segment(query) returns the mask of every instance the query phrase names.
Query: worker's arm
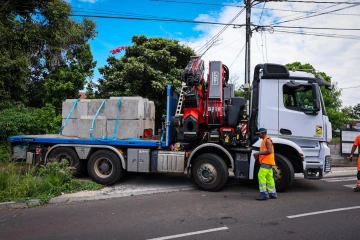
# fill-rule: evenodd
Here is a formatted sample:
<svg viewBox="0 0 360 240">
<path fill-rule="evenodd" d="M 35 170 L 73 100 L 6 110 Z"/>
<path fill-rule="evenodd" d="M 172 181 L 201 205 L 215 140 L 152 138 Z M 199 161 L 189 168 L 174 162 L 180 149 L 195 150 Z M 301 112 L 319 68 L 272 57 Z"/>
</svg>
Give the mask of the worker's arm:
<svg viewBox="0 0 360 240">
<path fill-rule="evenodd" d="M 355 145 L 353 145 L 352 148 L 349 158 L 352 158 L 354 153 L 356 150 L 357 146 Z"/>
<path fill-rule="evenodd" d="M 359 147 L 354 144 L 352 148 L 351 147 L 351 152 L 348 158 L 350 158 L 350 162 L 352 162 L 352 159 L 354 155 L 354 153 L 356 150 L 357 147 Z"/>
<path fill-rule="evenodd" d="M 267 139 L 266 141 L 266 145 L 267 149 L 266 151 L 261 151 L 260 150 L 259 155 L 268 155 L 273 153 L 272 148 L 273 145 L 272 144 L 271 140 Z"/>
<path fill-rule="evenodd" d="M 349 157 L 350 159 L 352 158 L 354 153 L 356 150 L 356 149 L 360 144 L 360 135 L 358 136 L 357 136 L 352 147 L 352 149 Z M 359 153 L 360 155 L 360 152 Z"/>
</svg>

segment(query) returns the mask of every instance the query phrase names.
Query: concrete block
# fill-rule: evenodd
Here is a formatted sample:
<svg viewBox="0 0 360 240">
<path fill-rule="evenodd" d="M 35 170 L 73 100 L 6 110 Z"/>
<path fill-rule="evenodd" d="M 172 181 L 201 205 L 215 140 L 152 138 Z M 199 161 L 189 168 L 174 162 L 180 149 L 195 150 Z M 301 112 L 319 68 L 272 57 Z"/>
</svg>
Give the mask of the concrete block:
<svg viewBox="0 0 360 240">
<path fill-rule="evenodd" d="M 103 99 L 91 99 L 89 103 L 88 108 L 87 114 L 82 114 L 85 115 L 94 116 L 103 102 L 105 100 Z M 98 116 L 106 116 L 105 111 L 105 103 L 100 110 Z"/>
<path fill-rule="evenodd" d="M 146 118 L 150 119 L 155 120 L 155 105 L 153 101 L 145 101 L 144 104 L 144 110 L 145 114 L 144 118 L 146 119 Z"/>
<path fill-rule="evenodd" d="M 134 138 L 139 138 L 143 136 L 144 130 L 144 129 L 148 128 L 152 128 L 154 132 L 155 128 L 155 122 L 154 120 L 146 119 L 145 120 L 141 119 L 142 120 L 119 120 L 118 123 L 118 130 L 116 136 L 117 139 Z M 107 137 L 111 139 L 114 135 L 114 131 L 116 123 L 116 120 L 107 120 Z"/>
<path fill-rule="evenodd" d="M 144 125 L 143 120 L 119 120 L 118 123 L 118 129 L 116 138 L 118 139 L 133 138 L 137 138 L 143 135 L 144 129 Z M 107 120 L 107 137 L 112 138 L 114 134 L 114 130 L 116 125 L 116 120 Z"/>
<path fill-rule="evenodd" d="M 94 116 L 81 116 L 81 117 L 78 121 L 78 137 L 81 138 L 90 138 L 90 130 Z M 106 136 L 106 130 L 107 122 L 106 117 L 102 116 L 97 116 L 94 126 L 93 131 L 93 136 L 97 138 L 101 138 L 102 136 Z"/>
<path fill-rule="evenodd" d="M 78 135 L 78 119 L 68 119 L 68 121 L 64 128 L 62 132 L 62 135 L 70 137 L 77 137 Z M 62 121 L 62 124 L 64 124 L 65 120 L 64 118 Z"/>
<path fill-rule="evenodd" d="M 105 115 L 108 119 L 115 120 L 119 115 L 119 119 L 122 120 L 145 119 L 144 109 L 145 111 L 144 104 L 145 100 L 141 97 L 123 97 L 121 101 L 121 106 L 119 111 L 118 104 L 118 102 L 120 97 L 112 97 L 105 103 L 104 110 L 104 117 Z"/>
<path fill-rule="evenodd" d="M 144 129 L 151 129 L 153 130 L 153 134 L 155 134 L 155 120 L 151 119 L 145 119 L 144 122 Z"/>
<path fill-rule="evenodd" d="M 88 109 L 88 105 L 90 101 L 91 100 L 81 99 L 76 105 L 71 115 L 70 114 L 70 118 L 75 119 L 77 119 L 81 117 L 81 115 L 87 115 Z M 76 99 L 65 99 L 67 100 L 62 103 L 62 118 L 66 119 L 72 108 L 73 104 Z"/>
</svg>

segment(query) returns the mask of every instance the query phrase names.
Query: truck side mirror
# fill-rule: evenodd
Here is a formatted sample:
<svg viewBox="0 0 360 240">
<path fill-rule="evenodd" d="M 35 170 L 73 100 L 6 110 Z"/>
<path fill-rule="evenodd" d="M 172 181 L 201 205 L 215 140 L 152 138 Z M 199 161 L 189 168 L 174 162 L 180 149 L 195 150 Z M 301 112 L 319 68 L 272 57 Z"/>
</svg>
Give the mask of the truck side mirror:
<svg viewBox="0 0 360 240">
<path fill-rule="evenodd" d="M 313 83 L 312 86 L 312 90 L 313 106 L 313 111 L 315 112 L 319 112 L 321 108 L 320 101 L 320 97 L 318 84 L 317 83 Z"/>
</svg>

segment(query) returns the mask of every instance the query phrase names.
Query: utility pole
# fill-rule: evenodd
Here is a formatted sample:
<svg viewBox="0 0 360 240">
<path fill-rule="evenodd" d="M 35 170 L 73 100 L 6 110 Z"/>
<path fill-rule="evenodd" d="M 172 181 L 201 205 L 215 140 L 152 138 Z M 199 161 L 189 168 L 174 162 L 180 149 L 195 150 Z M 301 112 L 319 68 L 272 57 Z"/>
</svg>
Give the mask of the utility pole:
<svg viewBox="0 0 360 240">
<path fill-rule="evenodd" d="M 245 5 L 246 9 L 246 36 L 245 55 L 245 86 L 249 87 L 250 85 L 250 60 L 251 54 L 250 56 L 251 44 L 251 0 L 244 0 Z"/>
</svg>

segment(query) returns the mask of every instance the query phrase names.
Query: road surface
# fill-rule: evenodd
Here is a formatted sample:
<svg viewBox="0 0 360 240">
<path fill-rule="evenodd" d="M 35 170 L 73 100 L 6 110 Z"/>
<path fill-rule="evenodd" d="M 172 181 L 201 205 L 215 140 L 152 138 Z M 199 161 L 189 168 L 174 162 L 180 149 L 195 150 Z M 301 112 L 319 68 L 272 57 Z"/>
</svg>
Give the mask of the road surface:
<svg viewBox="0 0 360 240">
<path fill-rule="evenodd" d="M 292 188 L 287 192 L 279 194 L 279 199 L 263 201 L 254 200 L 258 193 L 257 186 L 251 183 L 243 182 L 238 183 L 233 181 L 220 192 L 206 192 L 194 190 L 119 198 L 85 202 L 78 202 L 54 204 L 33 208 L 0 211 L 0 239 L 113 239 L 129 240 L 136 239 L 249 239 L 302 239 L 360 239 L 360 193 L 353 192 L 352 188 L 356 180 L 355 175 L 345 177 L 336 177 L 315 181 L 296 179 Z"/>
</svg>

